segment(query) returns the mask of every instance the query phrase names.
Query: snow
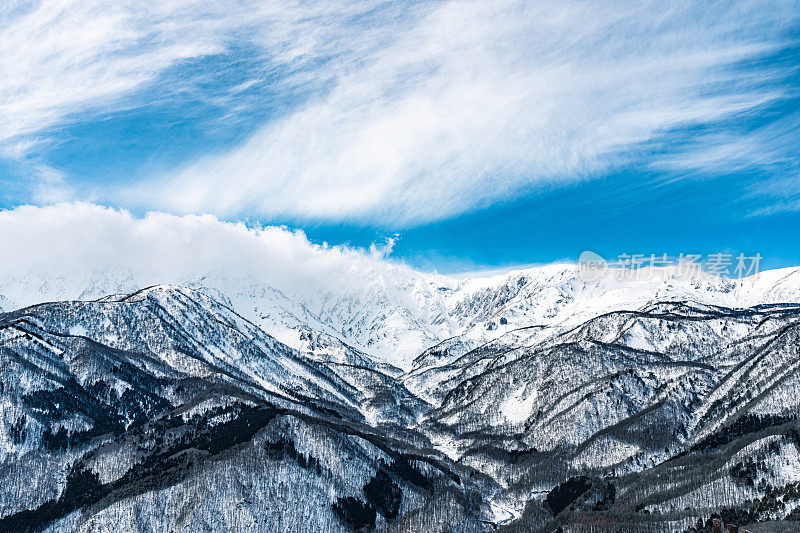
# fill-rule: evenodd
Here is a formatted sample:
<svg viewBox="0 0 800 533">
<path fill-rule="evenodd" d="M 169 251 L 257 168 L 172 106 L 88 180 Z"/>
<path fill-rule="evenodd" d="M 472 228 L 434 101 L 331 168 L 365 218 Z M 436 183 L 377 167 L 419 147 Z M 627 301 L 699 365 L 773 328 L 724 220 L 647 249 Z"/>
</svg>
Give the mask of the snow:
<svg viewBox="0 0 800 533">
<path fill-rule="evenodd" d="M 300 326 L 328 335 L 357 350 L 408 371 L 415 357 L 430 347 L 455 336 L 476 345 L 488 342 L 514 329 L 537 325 L 564 331 L 605 313 L 621 310 L 637 310 L 662 299 L 739 307 L 776 302 L 800 302 L 800 268 L 767 271 L 743 280 L 730 280 L 703 273 L 682 274 L 673 268 L 643 268 L 641 279 L 621 280 L 612 275 L 591 283 L 581 282 L 576 265 L 559 264 L 516 270 L 503 274 L 463 279 L 422 272 L 397 263 L 367 261 L 350 265 L 331 278 L 319 279 L 300 274 L 293 280 L 263 279 L 247 273 L 217 272 L 159 280 L 164 283 L 197 288 L 228 302 L 237 312 L 295 350 L 305 348 L 297 330 Z M 4 310 L 47 301 L 96 299 L 109 294 L 134 292 L 144 284 L 129 272 L 123 269 L 92 272 L 82 276 L 33 275 L 0 277 L 0 292 L 5 298 L 0 304 Z"/>
<path fill-rule="evenodd" d="M 530 416 L 533 405 L 536 400 L 538 395 L 536 390 L 528 391 L 528 386 L 522 386 L 501 405 L 501 411 L 505 418 L 510 422 L 516 424 L 522 423 Z"/>
<path fill-rule="evenodd" d="M 81 324 L 74 324 L 69 329 L 69 335 L 76 336 L 86 336 L 88 333 L 87 329 Z"/>
<path fill-rule="evenodd" d="M 715 305 L 739 307 L 778 300 L 800 301 L 800 277 L 795 270 L 770 272 L 738 282 L 701 274 L 686 279 L 665 268 L 653 273 L 652 279 L 624 282 L 609 278 L 585 285 L 571 266 L 554 265 L 483 278 L 458 280 L 406 270 L 358 270 L 320 292 L 272 288 L 248 277 L 228 278 L 211 275 L 189 282 L 190 286 L 157 287 L 93 303 L 60 303 L 30 312 L 26 324 L 48 333 L 30 339 L 9 327 L 0 338 L 19 344 L 44 361 L 65 360 L 81 372 L 80 383 L 102 366 L 87 358 L 51 358 L 50 353 L 67 354 L 85 342 L 62 339 L 64 331 L 125 350 L 127 354 L 150 353 L 171 368 L 196 378 L 225 371 L 260 393 L 321 399 L 363 416 L 363 422 L 376 427 L 387 420 L 420 433 L 419 440 L 457 462 L 473 466 L 497 482 L 503 493 L 484 492 L 495 524 L 517 519 L 534 489 L 552 489 L 530 470 L 530 486 L 516 486 L 514 464 L 476 455 L 470 433 L 508 437 L 509 451 L 546 453 L 566 447 L 583 446 L 569 462 L 575 468 L 608 468 L 630 473 L 660 464 L 671 452 L 710 433 L 731 420 L 714 405 L 725 405 L 731 413 L 757 399 L 760 409 L 780 413 L 795 400 L 798 384 L 783 375 L 796 367 L 796 337 L 778 338 L 764 358 L 744 359 L 748 349 L 735 346 L 741 342 L 766 343 L 786 325 L 781 315 L 711 314 Z M 331 496 L 358 493 L 375 469 L 361 469 L 355 478 L 342 458 L 324 455 L 335 447 L 313 447 L 296 438 L 298 451 L 310 450 L 331 469 L 340 468 L 347 490 L 321 485 Z M 780 457 L 768 463 L 770 480 L 793 481 L 800 479 L 798 451 L 788 445 Z M 15 391 L 44 390 L 39 374 L 31 373 L 14 380 Z M 600 433 L 629 419 L 650 431 L 644 437 L 624 430 Z M 414 372 L 378 376 L 379 360 L 395 362 Z M 78 298 L 114 287 L 116 277 L 75 291 Z M 400 383 L 421 396 L 430 393 L 432 408 L 412 396 Z M 65 285 L 50 280 L 38 297 L 53 289 L 64 290 Z M 128 466 L 133 448 L 117 453 Z M 111 382 L 119 396 L 128 385 Z M 7 440 L 0 442 L 0 452 L 12 450 Z M 677 499 L 664 505 L 685 508 Z M 437 391 L 458 392 L 442 399 Z M 165 325 L 178 325 L 179 336 Z"/>
</svg>

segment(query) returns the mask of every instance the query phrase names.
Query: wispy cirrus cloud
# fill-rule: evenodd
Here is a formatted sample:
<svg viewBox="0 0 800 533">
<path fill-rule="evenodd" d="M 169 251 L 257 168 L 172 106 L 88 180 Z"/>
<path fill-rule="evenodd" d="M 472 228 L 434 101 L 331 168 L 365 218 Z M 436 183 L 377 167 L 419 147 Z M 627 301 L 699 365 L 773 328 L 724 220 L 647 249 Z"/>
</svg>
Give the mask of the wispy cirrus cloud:
<svg viewBox="0 0 800 533">
<path fill-rule="evenodd" d="M 170 100 L 204 100 L 226 109 L 225 117 L 232 121 L 248 111 L 236 94 L 267 79 L 305 92 L 328 82 L 304 65 L 336 58 L 339 41 L 346 38 L 339 30 L 349 21 L 377 16 L 368 13 L 381 3 L 360 1 L 343 4 L 338 2 L 179 0 L 145 3 L 128 0 L 109 2 L 102 0 L 43 0 L 30 2 L 13 0 L 0 4 L 0 163 L 5 160 L 16 169 L 17 180 L 31 188 L 27 200 L 39 202 L 58 196 L 64 198 L 68 185 L 50 179 L 61 170 L 49 165 L 42 153 L 68 140 L 69 127 L 94 121 L 112 121 L 125 112 L 158 104 L 170 111 Z M 206 89 L 221 73 L 218 69 L 241 60 L 251 65 L 251 79 L 223 91 L 227 96 L 221 101 L 219 94 L 212 94 Z M 75 191 L 73 198 L 97 198 L 97 192 L 85 192 L 80 176 L 71 176 Z M 209 58 L 221 58 L 214 69 L 191 65 Z M 0 174 L 0 186 L 18 188 L 19 183 L 8 183 L 12 178 Z M 174 122 L 187 121 L 176 104 L 172 109 Z M 250 57 L 238 57 L 239 49 L 248 50 Z M 367 40 L 360 39 L 361 46 L 371 46 Z"/>
<path fill-rule="evenodd" d="M 111 2 L 64 0 L 53 1 L 3 3 L 0 27 L 0 109 L 4 119 L 0 128 L 0 140 L 6 142 L 36 133 L 65 121 L 70 114 L 111 105 L 114 99 L 135 90 L 154 78 L 164 69 L 177 62 L 218 51 L 221 45 L 219 38 L 196 38 L 191 29 L 198 24 L 189 2 L 172 3 L 172 10 L 128 2 Z"/>
<path fill-rule="evenodd" d="M 29 5 L 8 4 L 0 24 L 0 111 L 8 118 L 0 127 L 0 142 L 9 145 L 55 135 L 59 126 L 99 112 L 111 115 L 127 106 L 147 106 L 153 84 L 167 85 L 198 100 L 210 97 L 201 82 L 218 74 L 201 68 L 171 78 L 172 68 L 209 56 L 247 62 L 249 79 L 230 87 L 221 105 L 230 110 L 225 121 L 248 115 L 265 88 L 283 87 L 273 113 L 263 118 L 243 142 L 229 149 L 210 148 L 207 154 L 141 183 L 125 183 L 98 193 L 92 199 L 146 208 L 298 220 L 353 220 L 407 226 L 445 218 L 525 194 L 542 185 L 588 179 L 617 166 L 649 158 L 654 145 L 668 145 L 669 157 L 700 162 L 713 172 L 727 166 L 724 146 L 711 153 L 711 137 L 670 147 L 670 134 L 727 123 L 756 113 L 788 96 L 782 81 L 798 65 L 765 60 L 792 45 L 800 13 L 795 3 L 740 0 L 723 4 L 643 2 L 611 5 L 600 0 L 535 2 L 454 0 L 437 2 L 275 2 L 174 0 L 143 6 L 138 3 L 62 0 Z M 748 132 L 722 127 L 720 136 L 739 143 Z M 250 93 L 247 105 L 236 95 Z"/>
<path fill-rule="evenodd" d="M 793 20 L 792 8 L 744 2 L 711 7 L 706 3 L 683 3 L 667 8 L 656 2 L 609 7 L 605 2 L 486 2 L 454 1 L 437 4 L 410 27 L 399 29 L 392 24 L 369 31 L 385 34 L 385 46 L 347 51 L 342 61 L 321 65 L 316 74 L 334 80 L 329 90 L 259 129 L 243 145 L 189 165 L 169 177 L 162 207 L 180 211 L 210 211 L 229 215 L 245 211 L 278 218 L 323 219 L 358 219 L 411 225 L 448 217 L 521 194 L 544 183 L 585 179 L 623 161 L 637 160 L 642 145 L 661 140 L 672 130 L 714 123 L 750 113 L 784 97 L 780 85 L 764 82 L 785 75 L 781 68 L 757 62 L 787 44 L 780 38 L 782 26 Z"/>
<path fill-rule="evenodd" d="M 172 67 L 208 56 L 223 55 L 240 46 L 251 47 L 256 55 L 252 60 L 259 63 L 254 76 L 281 65 L 289 65 L 288 72 L 297 76 L 307 62 L 335 56 L 344 36 L 339 31 L 382 3 L 359 1 L 344 4 L 325 0 L 312 3 L 297 0 L 287 2 L 244 0 L 170 0 L 154 3 L 145 3 L 128 0 L 109 2 L 102 0 L 42 0 L 33 2 L 12 0 L 0 6 L 0 127 L 0 142 L 14 150 L 31 145 L 31 135 L 44 132 L 52 135 L 51 128 L 85 118 L 81 113 L 98 112 L 108 115 L 131 106 L 148 104 L 148 94 L 140 92 L 150 88 Z M 189 87 L 196 78 L 214 78 L 215 72 L 194 72 L 187 75 L 179 90 Z M 362 47 L 371 44 L 361 38 Z M 313 81 L 308 77 L 295 83 Z"/>
</svg>

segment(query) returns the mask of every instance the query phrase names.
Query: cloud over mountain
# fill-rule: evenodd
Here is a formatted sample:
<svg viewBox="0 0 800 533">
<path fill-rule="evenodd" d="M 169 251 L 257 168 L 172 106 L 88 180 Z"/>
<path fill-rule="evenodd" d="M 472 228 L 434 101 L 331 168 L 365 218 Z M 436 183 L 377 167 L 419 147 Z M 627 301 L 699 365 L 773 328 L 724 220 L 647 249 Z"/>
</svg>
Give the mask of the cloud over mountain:
<svg viewBox="0 0 800 533">
<path fill-rule="evenodd" d="M 345 247 L 311 244 L 302 231 L 291 231 L 282 227 L 251 228 L 239 223 L 226 223 L 210 215 L 177 216 L 154 212 L 138 218 L 126 211 L 81 203 L 42 207 L 24 206 L 0 212 L 0 250 L 4 251 L 0 270 L 6 279 L 44 280 L 52 285 L 62 279 L 68 286 L 64 294 L 50 294 L 50 297 L 77 298 L 69 289 L 82 290 L 100 274 L 125 274 L 135 286 L 184 282 L 211 275 L 237 279 L 252 279 L 283 290 L 301 289 L 312 292 L 335 278 L 342 282 L 350 270 L 378 274 L 387 269 L 411 270 L 403 265 L 390 262 L 383 257 L 383 251 L 375 247 L 368 251 Z M 7 283 L 6 286 L 23 291 L 20 295 L 9 295 L 19 304 L 32 303 L 37 296 L 24 297 L 24 284 Z"/>
</svg>

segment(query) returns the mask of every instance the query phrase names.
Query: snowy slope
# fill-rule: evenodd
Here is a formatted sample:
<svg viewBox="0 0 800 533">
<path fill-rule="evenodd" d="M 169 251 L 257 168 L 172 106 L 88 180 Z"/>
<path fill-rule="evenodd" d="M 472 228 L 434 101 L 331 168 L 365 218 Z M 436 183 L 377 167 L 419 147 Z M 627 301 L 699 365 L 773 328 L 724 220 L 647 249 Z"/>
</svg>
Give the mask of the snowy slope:
<svg viewBox="0 0 800 533">
<path fill-rule="evenodd" d="M 0 468 L 0 531 L 200 530 L 205 531 L 346 531 L 395 523 L 418 530 L 448 517 L 472 531 L 486 515 L 486 506 L 471 495 L 491 491 L 492 482 L 434 450 L 424 435 L 412 429 L 427 406 L 405 390 L 394 378 L 370 367 L 312 360 L 275 340 L 220 301 L 193 289 L 159 286 L 89 302 L 44 303 L 0 316 Z M 434 503 L 443 515 L 438 518 L 419 511 Z"/>
<path fill-rule="evenodd" d="M 446 278 L 392 265 L 348 271 L 339 278 L 272 286 L 249 276 L 229 277 L 216 272 L 175 285 L 140 286 L 130 273 L 92 273 L 92 282 L 45 278 L 3 279 L 0 290 L 12 310 L 21 303 L 46 302 L 0 315 L 1 406 L 0 435 L 0 525 L 16 531 L 31 523 L 55 531 L 107 531 L 113 523 L 145 531 L 169 529 L 342 531 L 356 529 L 478 531 L 502 525 L 524 531 L 577 531 L 596 520 L 625 520 L 623 531 L 683 531 L 715 513 L 733 509 L 739 522 L 784 519 L 800 506 L 800 304 L 800 270 L 786 269 L 736 281 L 699 273 L 685 278 L 672 269 L 653 270 L 649 279 L 584 283 L 573 265 L 555 265 L 472 279 Z"/>
<path fill-rule="evenodd" d="M 651 279 L 618 281 L 613 275 L 594 283 L 583 283 L 575 265 L 553 265 L 522 270 L 484 278 L 459 279 L 419 272 L 404 266 L 386 262 L 378 268 L 372 263 L 349 268 L 334 279 L 301 279 L 282 287 L 248 275 L 232 276 L 213 272 L 201 277 L 157 281 L 200 289 L 228 302 L 235 310 L 280 341 L 296 349 L 304 349 L 304 329 L 326 334 L 369 356 L 404 369 L 411 369 L 413 359 L 430 347 L 455 336 L 474 347 L 514 329 L 533 326 L 572 327 L 597 315 L 616 310 L 634 310 L 657 301 L 692 301 L 711 305 L 748 306 L 764 303 L 800 301 L 800 269 L 772 270 L 744 280 L 728 280 L 700 273 L 686 278 L 674 269 L 652 269 Z M 126 271 L 95 272 L 69 279 L 30 275 L 21 279 L 5 276 L 0 283 L 0 291 L 8 300 L 0 303 L 4 310 L 46 301 L 89 300 L 113 293 L 128 293 L 146 286 Z"/>
</svg>

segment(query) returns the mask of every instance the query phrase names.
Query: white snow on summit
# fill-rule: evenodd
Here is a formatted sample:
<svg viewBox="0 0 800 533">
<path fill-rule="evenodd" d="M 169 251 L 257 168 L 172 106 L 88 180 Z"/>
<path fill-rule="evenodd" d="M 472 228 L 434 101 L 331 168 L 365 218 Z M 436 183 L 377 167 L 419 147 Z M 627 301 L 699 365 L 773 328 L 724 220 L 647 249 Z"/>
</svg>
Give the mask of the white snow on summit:
<svg viewBox="0 0 800 533">
<path fill-rule="evenodd" d="M 641 274 L 644 279 L 619 281 L 613 275 L 592 283 L 583 283 L 575 265 L 562 264 L 523 269 L 489 277 L 460 279 L 418 271 L 402 265 L 384 262 L 377 269 L 372 265 L 353 265 L 334 280 L 310 279 L 280 288 L 250 275 L 230 276 L 223 272 L 166 281 L 220 295 L 238 312 L 282 342 L 302 351 L 305 342 L 304 329 L 324 333 L 380 360 L 408 370 L 414 358 L 428 348 L 458 335 L 465 351 L 519 328 L 537 326 L 562 329 L 573 327 L 603 313 L 621 310 L 637 310 L 657 301 L 687 301 L 710 306 L 746 307 L 763 303 L 800 301 L 800 268 L 769 271 L 737 281 L 702 273 L 682 277 L 673 269 L 657 269 Z M 96 271 L 79 281 L 31 275 L 22 278 L 4 277 L 0 283 L 1 305 L 5 310 L 47 301 L 96 299 L 107 294 L 130 292 L 141 287 L 130 271 Z"/>
</svg>

